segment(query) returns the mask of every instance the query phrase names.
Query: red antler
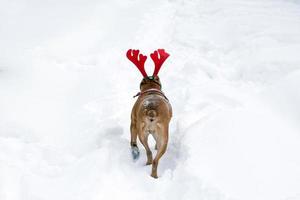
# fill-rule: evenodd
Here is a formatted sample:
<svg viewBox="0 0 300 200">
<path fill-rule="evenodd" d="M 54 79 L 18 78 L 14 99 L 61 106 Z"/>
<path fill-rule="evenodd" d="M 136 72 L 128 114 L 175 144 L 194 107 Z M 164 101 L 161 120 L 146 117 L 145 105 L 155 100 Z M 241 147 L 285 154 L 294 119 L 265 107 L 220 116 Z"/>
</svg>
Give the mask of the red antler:
<svg viewBox="0 0 300 200">
<path fill-rule="evenodd" d="M 148 76 L 146 72 L 145 73 L 144 65 L 147 58 L 147 56 L 142 55 L 144 54 L 139 54 L 139 50 L 134 50 L 130 49 L 128 50 L 126 55 L 129 60 L 136 65 L 136 66 L 145 78 L 146 77 Z"/>
<path fill-rule="evenodd" d="M 155 65 L 155 69 L 153 75 L 153 76 L 157 76 L 158 73 L 161 67 L 164 62 L 169 56 L 169 54 L 164 51 L 166 50 L 162 49 L 159 49 L 155 51 L 151 54 L 150 55 L 151 59 L 154 61 Z"/>
</svg>

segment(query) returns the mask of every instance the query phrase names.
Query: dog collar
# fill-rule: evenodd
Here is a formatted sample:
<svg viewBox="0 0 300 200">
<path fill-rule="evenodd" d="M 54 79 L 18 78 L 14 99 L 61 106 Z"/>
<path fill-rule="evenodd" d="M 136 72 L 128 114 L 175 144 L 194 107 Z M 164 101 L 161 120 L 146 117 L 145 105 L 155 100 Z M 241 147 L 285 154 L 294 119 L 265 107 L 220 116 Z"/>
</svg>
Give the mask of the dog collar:
<svg viewBox="0 0 300 200">
<path fill-rule="evenodd" d="M 157 93 L 161 95 L 168 101 L 170 101 L 168 99 L 162 91 L 158 89 L 152 88 L 153 89 L 148 89 L 144 91 L 140 92 L 139 92 L 135 95 L 132 97 L 134 98 L 138 96 L 140 96 L 146 93 Z"/>
</svg>

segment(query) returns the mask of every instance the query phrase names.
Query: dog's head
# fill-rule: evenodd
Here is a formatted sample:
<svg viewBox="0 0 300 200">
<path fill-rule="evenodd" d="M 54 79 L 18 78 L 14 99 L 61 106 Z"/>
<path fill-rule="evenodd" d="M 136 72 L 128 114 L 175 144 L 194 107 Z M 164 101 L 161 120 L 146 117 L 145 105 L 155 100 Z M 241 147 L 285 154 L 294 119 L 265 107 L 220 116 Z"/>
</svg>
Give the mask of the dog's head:
<svg viewBox="0 0 300 200">
<path fill-rule="evenodd" d="M 140 90 L 142 91 L 152 88 L 159 89 L 160 91 L 161 87 L 161 83 L 160 80 L 158 76 L 147 76 L 149 77 L 144 77 L 141 82 L 140 85 Z"/>
<path fill-rule="evenodd" d="M 165 60 L 169 57 L 169 56 L 168 52 L 167 54 L 164 49 L 159 49 L 150 54 L 151 59 L 154 61 L 155 67 L 154 71 L 152 76 L 148 76 L 146 72 L 145 73 L 144 65 L 147 58 L 147 56 L 143 56 L 145 55 L 139 53 L 139 50 L 135 50 L 129 49 L 126 54 L 128 59 L 135 64 L 144 77 L 140 84 L 140 87 L 141 91 L 146 90 L 152 88 L 161 89 L 161 84 L 160 80 L 158 76 L 158 73 L 161 67 Z"/>
</svg>

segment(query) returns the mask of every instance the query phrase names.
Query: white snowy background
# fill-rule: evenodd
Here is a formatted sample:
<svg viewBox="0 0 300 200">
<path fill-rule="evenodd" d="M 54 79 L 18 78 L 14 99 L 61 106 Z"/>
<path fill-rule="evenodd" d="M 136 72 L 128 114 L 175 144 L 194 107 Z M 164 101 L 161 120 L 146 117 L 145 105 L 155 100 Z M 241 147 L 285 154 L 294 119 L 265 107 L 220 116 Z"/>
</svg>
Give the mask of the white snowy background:
<svg viewBox="0 0 300 200">
<path fill-rule="evenodd" d="M 300 200 L 300 1 L 296 0 L 92 0 L 0 0 L 0 200 L 118 200 L 122 199 L 139 200 L 159 199 L 164 200 Z M 141 74 L 126 58 L 125 54 L 128 48 L 138 48 L 147 55 L 158 48 L 165 48 L 171 55 L 162 68 L 160 74 L 164 91 L 172 103 L 174 115 L 170 125 L 170 139 L 167 152 L 161 160 L 158 171 L 160 178 L 156 180 L 150 177 L 150 166 L 145 166 L 146 156 L 142 147 L 140 160 L 132 162 L 129 146 L 130 111 L 135 100 L 131 97 L 138 92 Z M 150 74 L 153 70 L 153 63 L 149 58 L 145 68 Z"/>
</svg>

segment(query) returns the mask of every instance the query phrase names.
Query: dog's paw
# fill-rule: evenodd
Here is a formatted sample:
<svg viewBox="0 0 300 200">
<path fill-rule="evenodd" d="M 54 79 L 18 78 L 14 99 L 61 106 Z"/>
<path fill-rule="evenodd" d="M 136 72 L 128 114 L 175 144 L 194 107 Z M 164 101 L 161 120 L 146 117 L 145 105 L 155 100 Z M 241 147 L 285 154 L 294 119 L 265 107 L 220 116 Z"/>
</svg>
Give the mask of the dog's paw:
<svg viewBox="0 0 300 200">
<path fill-rule="evenodd" d="M 152 177 L 156 179 L 158 178 L 157 174 L 153 173 L 152 172 L 151 177 Z"/>
<path fill-rule="evenodd" d="M 134 161 L 138 159 L 140 154 L 139 150 L 137 146 L 133 146 L 131 149 L 132 156 Z"/>
</svg>

